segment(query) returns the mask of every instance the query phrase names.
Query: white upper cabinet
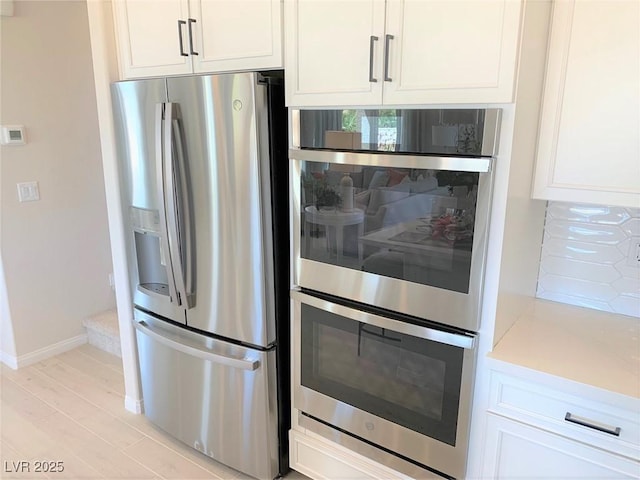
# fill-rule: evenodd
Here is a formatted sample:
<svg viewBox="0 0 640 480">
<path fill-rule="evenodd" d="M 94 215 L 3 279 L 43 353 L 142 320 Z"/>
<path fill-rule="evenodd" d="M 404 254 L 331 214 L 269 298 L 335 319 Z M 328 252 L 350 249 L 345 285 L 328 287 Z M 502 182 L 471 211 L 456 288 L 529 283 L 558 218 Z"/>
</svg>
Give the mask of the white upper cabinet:
<svg viewBox="0 0 640 480">
<path fill-rule="evenodd" d="M 177 22 L 181 20 L 186 21 L 189 15 L 188 0 L 157 1 L 153 0 L 118 0 L 113 2 L 114 17 L 121 73 L 123 78 L 129 78 L 191 73 L 192 69 L 190 57 L 181 55 L 180 41 L 183 42 L 182 51 L 189 50 L 186 26 Z"/>
<path fill-rule="evenodd" d="M 211 73 L 238 70 L 256 70 L 282 67 L 282 6 L 279 0 L 118 0 L 113 2 L 113 6 L 121 72 L 123 78 L 130 78 L 197 73 Z"/>
<path fill-rule="evenodd" d="M 203 25 L 194 29 L 194 49 L 199 54 L 193 57 L 195 73 L 238 70 L 255 70 L 273 68 L 282 68 L 282 6 L 280 0 L 200 0 L 191 2 L 191 17 L 201 19 Z"/>
<path fill-rule="evenodd" d="M 550 42 L 533 191 L 534 198 L 624 206 L 640 207 L 640 2 L 636 0 L 565 0 L 554 3 Z"/>
<path fill-rule="evenodd" d="M 389 46 L 387 58 L 389 74 L 384 86 L 384 103 L 391 104 L 432 103 L 507 103 L 513 100 L 514 83 L 520 26 L 520 2 L 513 0 L 453 1 L 449 0 L 389 0 L 387 4 L 386 31 Z"/>
<path fill-rule="evenodd" d="M 314 0 L 285 0 L 285 66 L 287 74 L 287 101 L 290 106 L 348 106 L 477 103 L 507 103 L 512 101 L 519 43 L 521 2 L 512 0 L 459 1 L 415 0 L 349 0 L 336 1 Z"/>
<path fill-rule="evenodd" d="M 285 0 L 285 63 L 287 96 L 289 105 L 304 106 L 339 105 L 373 105 L 382 103 L 382 72 L 385 6 L 385 0 L 337 0 L 333 1 L 317 0 Z"/>
</svg>

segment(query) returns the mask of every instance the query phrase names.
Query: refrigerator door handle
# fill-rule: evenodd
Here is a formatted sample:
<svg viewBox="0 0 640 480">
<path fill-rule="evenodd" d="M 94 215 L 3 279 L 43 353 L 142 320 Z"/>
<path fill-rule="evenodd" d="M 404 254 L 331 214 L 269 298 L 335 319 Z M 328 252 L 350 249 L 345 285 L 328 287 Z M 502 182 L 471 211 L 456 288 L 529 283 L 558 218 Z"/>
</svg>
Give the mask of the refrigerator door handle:
<svg viewBox="0 0 640 480">
<path fill-rule="evenodd" d="M 161 246 L 167 272 L 169 294 L 171 303 L 175 303 L 180 304 L 176 288 L 173 265 L 170 246 L 167 224 L 166 206 L 165 201 L 166 197 L 164 175 L 165 167 L 163 133 L 163 120 L 165 113 L 165 103 L 159 103 L 156 105 L 155 120 L 155 140 L 157 183 L 157 188 L 159 215 L 159 219 L 161 234 Z"/>
<path fill-rule="evenodd" d="M 178 161 L 183 160 L 184 151 L 179 131 L 177 104 L 167 102 L 165 105 L 163 133 L 164 160 L 163 164 L 164 200 L 166 205 L 165 212 L 171 262 L 174 272 L 174 280 L 178 296 L 178 305 L 183 305 L 187 308 L 191 307 L 190 292 L 187 291 L 187 287 L 192 285 L 191 278 L 187 283 L 183 261 L 183 257 L 189 266 L 189 272 L 192 272 L 191 260 L 190 215 L 187 198 L 183 197 L 182 193 L 186 193 L 186 188 L 180 184 L 185 181 L 185 176 L 181 170 L 185 165 L 176 165 L 176 156 Z"/>
<path fill-rule="evenodd" d="M 188 309 L 195 306 L 195 291 L 194 287 L 195 265 L 193 242 L 192 236 L 193 232 L 192 214 L 189 194 L 186 155 L 185 143 L 183 139 L 183 132 L 179 119 L 177 107 L 172 107 L 173 115 L 171 121 L 172 130 L 173 152 L 175 156 L 173 163 L 173 168 L 175 183 L 175 198 L 179 200 L 179 206 L 176 210 L 173 218 L 177 219 L 177 226 L 180 230 L 176 230 L 180 240 L 180 246 L 183 256 L 179 257 L 180 273 L 183 280 L 181 287 L 183 304 L 186 300 Z"/>
<path fill-rule="evenodd" d="M 153 330 L 150 325 L 143 321 L 139 320 L 134 323 L 135 328 L 141 333 L 160 343 L 170 348 L 181 352 L 204 360 L 238 369 L 250 371 L 254 371 L 258 369 L 260 365 L 260 360 L 245 358 L 237 358 L 231 357 L 205 349 L 170 339 L 158 332 Z"/>
</svg>

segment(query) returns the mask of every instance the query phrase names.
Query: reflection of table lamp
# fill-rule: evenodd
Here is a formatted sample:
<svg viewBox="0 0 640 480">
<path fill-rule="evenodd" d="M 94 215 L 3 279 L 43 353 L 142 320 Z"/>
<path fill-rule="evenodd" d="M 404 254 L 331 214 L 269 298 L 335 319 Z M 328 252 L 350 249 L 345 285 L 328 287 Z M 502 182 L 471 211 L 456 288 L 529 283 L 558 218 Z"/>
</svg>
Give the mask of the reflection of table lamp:
<svg viewBox="0 0 640 480">
<path fill-rule="evenodd" d="M 353 180 L 350 175 L 352 173 L 356 173 L 361 171 L 362 167 L 358 165 L 344 164 L 332 164 L 330 170 L 344 173 L 344 176 L 341 178 L 339 190 L 342 201 L 342 210 L 348 212 L 354 210 L 354 193 Z"/>
</svg>

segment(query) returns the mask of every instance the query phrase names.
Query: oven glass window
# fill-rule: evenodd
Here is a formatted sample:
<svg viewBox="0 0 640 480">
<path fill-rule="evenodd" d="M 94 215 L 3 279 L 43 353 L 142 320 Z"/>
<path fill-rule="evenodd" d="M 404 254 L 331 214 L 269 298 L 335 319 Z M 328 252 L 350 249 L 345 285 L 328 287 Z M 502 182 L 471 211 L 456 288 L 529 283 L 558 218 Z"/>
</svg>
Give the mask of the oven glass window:
<svg viewBox="0 0 640 480">
<path fill-rule="evenodd" d="M 302 303 L 301 330 L 301 384 L 314 390 L 382 418 L 451 445 L 455 445 L 464 349 L 391 331 L 352 320 Z"/>
<path fill-rule="evenodd" d="M 300 189 L 301 193 L 301 257 L 307 259 L 468 294 L 479 173 L 418 169 L 408 169 L 303 161 L 301 167 Z"/>
<path fill-rule="evenodd" d="M 316 148 L 342 149 L 354 151 L 380 151 L 410 153 L 468 155 L 480 155 L 485 116 L 485 111 L 476 109 L 462 109 L 450 110 L 440 109 L 418 110 L 385 109 L 347 110 L 300 110 L 300 147 L 305 148 Z"/>
</svg>

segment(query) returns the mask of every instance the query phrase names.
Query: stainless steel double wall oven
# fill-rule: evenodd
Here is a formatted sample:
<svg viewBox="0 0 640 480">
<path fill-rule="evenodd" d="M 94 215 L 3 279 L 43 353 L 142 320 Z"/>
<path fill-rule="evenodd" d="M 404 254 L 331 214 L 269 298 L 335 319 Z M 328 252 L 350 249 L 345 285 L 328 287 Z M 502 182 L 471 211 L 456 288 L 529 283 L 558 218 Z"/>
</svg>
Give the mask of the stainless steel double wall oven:
<svg viewBox="0 0 640 480">
<path fill-rule="evenodd" d="M 290 151 L 294 290 L 292 294 L 293 376 L 294 404 L 300 425 L 417 478 L 436 474 L 445 477 L 463 477 L 466 466 L 469 420 L 492 183 L 491 167 L 497 147 L 500 110 L 293 110 L 293 147 Z"/>
</svg>

